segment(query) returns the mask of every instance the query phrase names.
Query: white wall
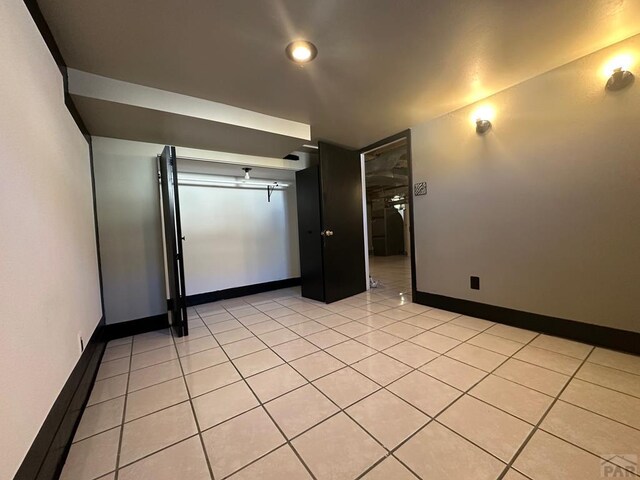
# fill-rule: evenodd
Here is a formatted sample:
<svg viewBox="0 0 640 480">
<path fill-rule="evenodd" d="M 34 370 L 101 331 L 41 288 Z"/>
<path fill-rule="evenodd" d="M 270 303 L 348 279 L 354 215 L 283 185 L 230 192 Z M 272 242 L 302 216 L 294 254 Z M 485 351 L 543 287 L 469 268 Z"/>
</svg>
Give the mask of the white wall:
<svg viewBox="0 0 640 480">
<path fill-rule="evenodd" d="M 285 189 L 274 191 L 268 203 L 266 189 L 225 188 L 181 185 L 179 189 L 182 227 L 186 240 L 184 244 L 186 285 L 188 295 L 296 277 L 300 276 L 295 184 Z"/>
<path fill-rule="evenodd" d="M 8 479 L 13 477 L 80 355 L 78 333 L 88 341 L 100 319 L 101 313 L 88 145 L 64 105 L 62 77 L 22 0 L 3 0 L 0 4 L 0 61 L 5 67 L 0 78 L 0 161 L 2 168 L 0 179 L 0 322 L 3 332 L 0 338 L 0 383 L 3 387 L 0 403 L 0 478 Z"/>
<path fill-rule="evenodd" d="M 494 128 L 485 136 L 477 136 L 469 119 L 475 106 L 468 107 L 412 129 L 414 182 L 428 181 L 428 195 L 415 198 L 415 234 L 418 290 L 443 295 L 633 331 L 640 331 L 640 134 L 640 86 L 637 82 L 628 89 L 617 93 L 605 92 L 601 70 L 610 58 L 622 52 L 635 53 L 637 75 L 640 62 L 640 35 L 506 90 L 484 101 L 495 108 Z M 469 290 L 469 275 L 480 275 L 481 290 Z"/>
</svg>

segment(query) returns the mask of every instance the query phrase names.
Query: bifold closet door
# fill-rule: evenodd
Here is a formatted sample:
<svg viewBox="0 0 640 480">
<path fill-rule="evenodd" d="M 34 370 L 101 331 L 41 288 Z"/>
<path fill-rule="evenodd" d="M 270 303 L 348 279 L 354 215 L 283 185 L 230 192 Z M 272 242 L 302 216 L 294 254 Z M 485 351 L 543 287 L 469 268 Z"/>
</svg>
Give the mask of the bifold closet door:
<svg viewBox="0 0 640 480">
<path fill-rule="evenodd" d="M 168 313 L 169 323 L 174 334 L 179 337 L 188 335 L 188 329 L 186 305 L 186 294 L 183 255 L 183 251 L 178 188 L 176 149 L 172 146 L 165 146 L 162 153 L 158 157 L 160 176 L 164 233 L 169 297 L 168 306 Z"/>
</svg>

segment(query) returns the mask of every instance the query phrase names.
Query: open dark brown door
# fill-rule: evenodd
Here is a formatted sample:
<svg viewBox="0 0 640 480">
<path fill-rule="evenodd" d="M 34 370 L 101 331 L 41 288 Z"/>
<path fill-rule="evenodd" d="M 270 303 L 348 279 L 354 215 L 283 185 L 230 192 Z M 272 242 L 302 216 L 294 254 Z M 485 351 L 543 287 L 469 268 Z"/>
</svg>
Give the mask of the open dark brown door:
<svg viewBox="0 0 640 480">
<path fill-rule="evenodd" d="M 324 282 L 325 288 L 325 302 L 330 303 L 366 291 L 362 195 L 362 180 L 360 155 L 358 151 L 354 151 L 323 142 L 319 142 L 319 157 L 322 205 Z"/>
<path fill-rule="evenodd" d="M 162 153 L 158 158 L 161 184 L 163 219 L 166 254 L 167 274 L 169 295 L 168 310 L 169 323 L 174 334 L 180 337 L 188 334 L 187 316 L 185 299 L 186 295 L 184 269 L 182 249 L 182 239 L 178 190 L 176 153 L 174 146 L 165 146 Z"/>
</svg>

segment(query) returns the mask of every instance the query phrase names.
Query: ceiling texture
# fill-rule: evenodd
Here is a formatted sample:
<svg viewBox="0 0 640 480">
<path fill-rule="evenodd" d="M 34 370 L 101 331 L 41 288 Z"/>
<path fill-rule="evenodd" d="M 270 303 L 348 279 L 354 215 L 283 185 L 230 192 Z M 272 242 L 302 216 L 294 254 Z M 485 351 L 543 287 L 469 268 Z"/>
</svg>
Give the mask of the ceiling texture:
<svg viewBox="0 0 640 480">
<path fill-rule="evenodd" d="M 103 76 L 200 98 L 311 125 L 313 140 L 323 139 L 356 148 L 360 148 L 412 126 L 454 110 L 636 34 L 640 33 L 640 0 L 135 0 L 38 0 L 69 67 Z M 302 68 L 285 58 L 284 47 L 293 39 L 308 39 L 318 47 L 318 58 Z M 97 135 L 110 129 L 100 124 L 102 105 L 86 102 L 79 109 Z M 115 124 L 132 112 L 124 111 L 101 116 Z"/>
</svg>

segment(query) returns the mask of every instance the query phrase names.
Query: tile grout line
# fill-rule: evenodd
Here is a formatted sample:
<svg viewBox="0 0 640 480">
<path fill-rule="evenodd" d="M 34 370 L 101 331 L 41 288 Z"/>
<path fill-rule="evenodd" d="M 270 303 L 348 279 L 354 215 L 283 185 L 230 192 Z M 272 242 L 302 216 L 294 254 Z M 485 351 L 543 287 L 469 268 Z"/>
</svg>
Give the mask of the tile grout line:
<svg viewBox="0 0 640 480">
<path fill-rule="evenodd" d="M 255 408 L 262 408 L 262 411 L 268 416 L 272 423 L 277 429 L 287 444 L 298 458 L 299 460 L 314 480 L 316 480 L 315 476 L 286 436 L 279 425 L 275 421 L 251 386 L 224 349 L 222 349 L 224 353 L 240 377 L 257 401 L 259 406 L 250 409 L 237 415 L 237 417 L 254 409 Z M 228 476 L 234 475 L 236 473 L 247 467 L 249 465 L 246 465 L 241 468 L 229 474 Z M 210 428 L 214 428 L 218 425 L 215 425 Z M 276 448 L 279 448 L 283 445 L 280 445 Z"/>
<path fill-rule="evenodd" d="M 524 450 L 533 436 L 540 428 L 540 426 L 558 401 L 563 393 L 573 380 L 576 374 L 586 362 L 588 358 L 596 348 L 592 345 L 589 353 L 582 361 L 581 363 L 565 384 L 545 411 L 539 420 L 520 446 L 516 451 L 507 464 L 502 473 L 496 480 L 502 480 L 513 466 L 513 465 Z"/>
<path fill-rule="evenodd" d="M 129 358 L 129 370 L 127 373 L 127 379 L 126 383 L 123 410 L 121 418 L 119 439 L 116 458 L 116 463 L 114 472 L 114 480 L 118 480 L 118 476 L 120 461 L 122 450 L 123 437 L 124 433 L 124 424 L 127 407 L 128 395 L 128 390 L 132 360 L 133 345 L 134 341 L 132 337 L 131 347 L 130 348 L 131 354 Z"/>
</svg>

